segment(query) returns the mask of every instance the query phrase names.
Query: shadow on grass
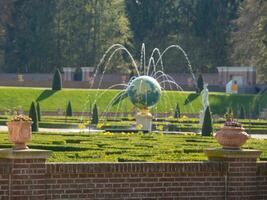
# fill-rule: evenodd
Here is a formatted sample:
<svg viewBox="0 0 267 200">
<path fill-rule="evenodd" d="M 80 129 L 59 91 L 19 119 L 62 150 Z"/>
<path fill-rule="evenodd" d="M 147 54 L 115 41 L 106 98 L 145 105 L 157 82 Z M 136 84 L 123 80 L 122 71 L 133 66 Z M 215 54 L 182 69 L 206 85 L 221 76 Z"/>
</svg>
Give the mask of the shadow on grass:
<svg viewBox="0 0 267 200">
<path fill-rule="evenodd" d="M 55 94 L 58 90 L 44 90 L 38 97 L 36 100 L 36 102 L 39 102 L 46 99 Z"/>
<path fill-rule="evenodd" d="M 200 94 L 198 93 L 191 93 L 193 94 L 189 94 L 184 103 L 184 105 L 186 105 L 190 103 L 196 99 Z"/>
</svg>

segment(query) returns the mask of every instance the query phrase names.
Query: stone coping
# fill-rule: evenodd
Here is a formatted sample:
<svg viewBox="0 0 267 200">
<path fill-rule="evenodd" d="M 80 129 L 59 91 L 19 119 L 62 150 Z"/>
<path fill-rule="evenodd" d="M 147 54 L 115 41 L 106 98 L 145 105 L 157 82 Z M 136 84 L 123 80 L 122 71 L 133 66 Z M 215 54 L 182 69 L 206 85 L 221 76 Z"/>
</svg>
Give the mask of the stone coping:
<svg viewBox="0 0 267 200">
<path fill-rule="evenodd" d="M 212 158 L 257 158 L 261 155 L 262 151 L 250 149 L 231 149 L 217 148 L 213 148 L 211 149 L 205 149 L 204 152 L 209 159 Z"/>
<path fill-rule="evenodd" d="M 47 159 L 52 153 L 53 152 L 48 150 L 32 149 L 18 150 L 14 150 L 10 148 L 8 149 L 0 149 L 0 158 L 11 159 Z"/>
</svg>

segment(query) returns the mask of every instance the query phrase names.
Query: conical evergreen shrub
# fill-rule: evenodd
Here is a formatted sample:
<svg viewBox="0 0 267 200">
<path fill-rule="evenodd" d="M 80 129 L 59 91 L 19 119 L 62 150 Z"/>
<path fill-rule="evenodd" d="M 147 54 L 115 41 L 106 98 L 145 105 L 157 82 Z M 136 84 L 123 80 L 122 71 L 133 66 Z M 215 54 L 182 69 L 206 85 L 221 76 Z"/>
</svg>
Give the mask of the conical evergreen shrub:
<svg viewBox="0 0 267 200">
<path fill-rule="evenodd" d="M 32 124 L 32 131 L 37 132 L 38 130 L 38 118 L 36 108 L 34 102 L 32 102 L 29 113 L 29 117 L 31 118 L 33 123 Z"/>
<path fill-rule="evenodd" d="M 241 105 L 240 108 L 240 113 L 239 118 L 241 119 L 245 119 L 245 110 L 243 105 Z"/>
<path fill-rule="evenodd" d="M 38 119 L 38 121 L 41 121 L 41 113 L 40 106 L 39 102 L 37 102 L 36 107 Z"/>
<path fill-rule="evenodd" d="M 180 113 L 181 115 L 179 105 L 177 102 L 176 107 L 174 115 L 174 118 L 180 118 Z"/>
<path fill-rule="evenodd" d="M 61 90 L 62 88 L 62 81 L 61 74 L 59 69 L 56 69 L 56 70 L 53 77 L 52 86 L 52 90 Z"/>
<path fill-rule="evenodd" d="M 202 128 L 202 132 L 201 130 L 202 136 L 211 136 L 213 131 L 212 122 L 212 120 L 209 106 L 208 106 L 205 111 L 205 112 Z"/>
<path fill-rule="evenodd" d="M 67 117 L 71 117 L 73 115 L 72 112 L 72 108 L 71 103 L 69 100 L 66 110 L 66 115 Z"/>
<path fill-rule="evenodd" d="M 204 83 L 203 76 L 200 74 L 197 81 L 198 93 L 199 93 L 203 90 L 204 86 Z"/>
<path fill-rule="evenodd" d="M 98 109 L 96 104 L 94 104 L 92 116 L 91 124 L 95 124 L 94 125 L 98 124 L 99 120 L 98 113 Z"/>
</svg>

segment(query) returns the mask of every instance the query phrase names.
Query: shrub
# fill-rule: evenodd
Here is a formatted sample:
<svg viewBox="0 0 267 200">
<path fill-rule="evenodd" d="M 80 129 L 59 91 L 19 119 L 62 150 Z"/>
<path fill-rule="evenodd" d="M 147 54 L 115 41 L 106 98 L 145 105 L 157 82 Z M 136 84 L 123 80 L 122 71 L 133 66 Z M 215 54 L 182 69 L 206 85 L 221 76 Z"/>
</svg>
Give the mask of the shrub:
<svg viewBox="0 0 267 200">
<path fill-rule="evenodd" d="M 174 115 L 174 118 L 180 118 L 180 110 L 179 105 L 177 102 L 176 107 Z"/>
<path fill-rule="evenodd" d="M 61 90 L 62 88 L 62 83 L 61 74 L 59 70 L 60 69 L 56 69 L 56 70 L 53 77 L 52 86 L 52 90 Z"/>
<path fill-rule="evenodd" d="M 69 117 L 73 116 L 72 112 L 72 108 L 71 103 L 69 100 L 66 110 L 66 117 Z"/>
<path fill-rule="evenodd" d="M 228 114 L 232 116 L 233 118 L 234 116 L 234 112 L 232 107 L 230 107 L 232 106 L 228 107 L 226 114 Z"/>
<path fill-rule="evenodd" d="M 29 117 L 31 118 L 33 123 L 32 124 L 32 131 L 33 131 L 37 132 L 38 130 L 39 125 L 38 122 L 38 118 L 36 108 L 34 102 L 32 102 L 29 113 Z"/>
<path fill-rule="evenodd" d="M 240 110 L 239 118 L 241 119 L 245 119 L 245 110 L 243 105 L 241 105 Z"/>
<path fill-rule="evenodd" d="M 52 141 L 52 144 L 57 145 L 65 145 L 66 143 L 64 140 L 62 141 Z"/>
<path fill-rule="evenodd" d="M 94 104 L 92 116 L 91 124 L 95 124 L 94 125 L 98 124 L 99 120 L 98 113 L 98 109 L 96 104 Z"/>
<path fill-rule="evenodd" d="M 36 107 L 36 108 L 38 119 L 38 121 L 41 121 L 41 116 L 40 105 L 38 101 Z"/>
<path fill-rule="evenodd" d="M 204 87 L 204 83 L 202 75 L 200 74 L 197 80 L 197 88 L 198 86 L 197 90 L 199 90 L 196 92 L 200 93 L 203 89 Z"/>
<path fill-rule="evenodd" d="M 202 128 L 202 136 L 211 136 L 213 131 L 212 122 L 210 110 L 209 106 L 208 106 L 205 111 L 205 112 Z"/>
</svg>

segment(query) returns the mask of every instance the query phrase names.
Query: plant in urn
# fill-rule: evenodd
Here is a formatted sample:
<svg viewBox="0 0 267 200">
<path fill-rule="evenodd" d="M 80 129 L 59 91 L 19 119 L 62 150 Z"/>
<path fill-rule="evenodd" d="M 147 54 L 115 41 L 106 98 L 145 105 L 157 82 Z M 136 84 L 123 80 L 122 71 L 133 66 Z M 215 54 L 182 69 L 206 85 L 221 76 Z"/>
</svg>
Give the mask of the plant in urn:
<svg viewBox="0 0 267 200">
<path fill-rule="evenodd" d="M 223 146 L 223 148 L 228 149 L 240 149 L 241 146 L 244 145 L 249 138 L 249 136 L 245 131 L 241 124 L 233 119 L 233 115 L 232 113 L 228 113 L 224 115 L 226 120 L 223 127 L 217 132 L 215 133 L 215 137 L 219 144 Z"/>
<path fill-rule="evenodd" d="M 32 123 L 32 119 L 27 116 L 23 115 L 16 115 L 16 116 L 12 118 L 8 123 L 7 121 L 8 131 L 8 137 L 9 141 L 15 144 L 13 147 L 13 150 L 19 150 L 28 149 L 28 148 L 25 143 L 31 141 L 32 137 L 32 131 L 31 127 Z"/>
</svg>

